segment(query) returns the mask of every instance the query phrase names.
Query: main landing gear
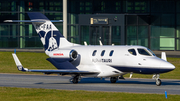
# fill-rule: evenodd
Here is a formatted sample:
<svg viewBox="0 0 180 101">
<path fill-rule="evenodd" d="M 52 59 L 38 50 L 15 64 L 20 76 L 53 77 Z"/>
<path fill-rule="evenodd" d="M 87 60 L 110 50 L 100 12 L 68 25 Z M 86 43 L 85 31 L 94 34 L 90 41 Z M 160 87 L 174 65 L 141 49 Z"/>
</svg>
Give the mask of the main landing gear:
<svg viewBox="0 0 180 101">
<path fill-rule="evenodd" d="M 113 83 L 117 83 L 115 82 L 119 79 L 123 79 L 125 78 L 121 75 L 122 76 L 114 77 L 110 77 L 110 82 Z"/>
<path fill-rule="evenodd" d="M 116 82 L 118 79 L 118 77 L 110 77 L 110 82 L 112 83 L 116 83 Z"/>
<path fill-rule="evenodd" d="M 75 76 L 71 79 L 69 80 L 73 83 L 76 84 L 80 81 L 81 77 L 77 75 Z"/>
<path fill-rule="evenodd" d="M 154 74 L 152 78 L 156 80 L 156 85 L 159 86 L 161 85 L 161 81 L 159 77 L 161 76 L 159 74 L 155 74 L 155 76 Z"/>
</svg>

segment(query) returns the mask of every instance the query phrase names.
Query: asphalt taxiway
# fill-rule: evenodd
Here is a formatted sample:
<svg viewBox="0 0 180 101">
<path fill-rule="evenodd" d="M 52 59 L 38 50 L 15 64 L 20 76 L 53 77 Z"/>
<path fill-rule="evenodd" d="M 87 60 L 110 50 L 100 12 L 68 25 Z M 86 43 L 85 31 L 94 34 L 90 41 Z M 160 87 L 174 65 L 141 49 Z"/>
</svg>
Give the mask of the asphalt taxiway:
<svg viewBox="0 0 180 101">
<path fill-rule="evenodd" d="M 136 79 L 132 78 L 132 79 L 127 78 L 126 80 L 118 80 L 117 83 L 111 84 L 109 78 L 103 79 L 102 80 L 99 78 L 82 78 L 80 82 L 78 84 L 74 84 L 69 81 L 69 79 L 72 77 L 68 76 L 61 76 L 41 75 L 34 75 L 14 74 L 0 74 L 0 86 L 3 87 L 16 87 L 35 88 L 55 89 L 70 90 L 78 90 L 97 91 L 117 92 L 121 92 L 140 93 L 147 93 L 164 94 L 164 93 L 166 90 L 168 94 L 179 94 L 180 96 L 180 80 L 162 79 L 162 85 L 160 86 L 156 86 L 155 81 L 156 80 L 150 79 Z"/>
</svg>

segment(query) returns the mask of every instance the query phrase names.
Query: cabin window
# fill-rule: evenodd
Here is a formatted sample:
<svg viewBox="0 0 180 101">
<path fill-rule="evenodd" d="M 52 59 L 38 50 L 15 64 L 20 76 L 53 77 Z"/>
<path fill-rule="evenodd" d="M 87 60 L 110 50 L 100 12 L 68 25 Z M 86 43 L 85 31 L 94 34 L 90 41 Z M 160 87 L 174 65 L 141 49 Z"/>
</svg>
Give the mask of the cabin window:
<svg viewBox="0 0 180 101">
<path fill-rule="evenodd" d="M 101 53 L 101 56 L 104 56 L 105 51 L 104 49 Z"/>
<path fill-rule="evenodd" d="M 115 50 L 111 50 L 109 56 L 112 56 L 114 51 Z"/>
<path fill-rule="evenodd" d="M 94 50 L 92 54 L 92 56 L 95 56 L 97 51 L 98 50 Z"/>
<path fill-rule="evenodd" d="M 151 55 L 148 51 L 144 49 L 139 48 L 137 49 L 139 53 L 139 54 L 148 56 L 152 56 Z"/>
<path fill-rule="evenodd" d="M 128 52 L 133 55 L 136 55 L 136 53 L 135 49 L 129 49 Z"/>
</svg>

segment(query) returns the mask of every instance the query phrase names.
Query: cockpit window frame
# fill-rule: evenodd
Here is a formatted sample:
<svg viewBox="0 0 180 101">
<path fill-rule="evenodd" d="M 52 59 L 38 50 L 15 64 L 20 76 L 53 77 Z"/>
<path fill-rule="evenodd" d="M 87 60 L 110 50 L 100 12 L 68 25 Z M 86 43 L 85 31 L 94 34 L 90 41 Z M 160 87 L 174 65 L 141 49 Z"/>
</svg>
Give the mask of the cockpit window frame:
<svg viewBox="0 0 180 101">
<path fill-rule="evenodd" d="M 152 56 L 152 55 L 147 49 L 143 48 L 137 48 L 137 50 L 140 55 L 147 56 Z M 140 50 L 144 50 L 144 53 L 140 52 Z M 147 53 L 149 54 L 146 54 Z"/>
<path fill-rule="evenodd" d="M 128 51 L 131 55 L 136 56 L 137 54 L 135 49 L 133 48 L 129 49 L 128 50 Z"/>
<path fill-rule="evenodd" d="M 94 50 L 92 54 L 92 56 L 95 56 L 97 52 L 97 50 Z"/>
</svg>

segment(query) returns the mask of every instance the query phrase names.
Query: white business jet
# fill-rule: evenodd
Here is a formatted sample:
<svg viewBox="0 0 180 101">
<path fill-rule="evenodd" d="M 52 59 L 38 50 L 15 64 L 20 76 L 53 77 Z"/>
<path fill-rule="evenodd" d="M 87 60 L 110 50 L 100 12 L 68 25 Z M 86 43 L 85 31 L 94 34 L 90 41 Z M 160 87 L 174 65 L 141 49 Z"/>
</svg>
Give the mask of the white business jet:
<svg viewBox="0 0 180 101">
<path fill-rule="evenodd" d="M 39 35 L 43 45 L 45 49 L 45 53 L 51 58 L 46 59 L 50 62 L 58 69 L 56 70 L 34 70 L 28 69 L 23 67 L 15 53 L 12 54 L 15 62 L 17 66 L 18 70 L 25 72 L 41 72 L 46 74 L 50 74 L 71 75 L 73 78 L 70 80 L 74 83 L 79 83 L 77 82 L 81 80 L 81 76 L 85 76 L 103 78 L 110 77 L 110 82 L 115 83 L 118 79 L 122 79 L 124 74 L 129 73 L 131 78 L 132 73 L 147 74 L 153 74 L 153 77 L 156 81 L 156 85 L 161 85 L 161 81 L 159 78 L 159 74 L 168 72 L 174 70 L 175 66 L 170 63 L 166 61 L 166 57 L 164 54 L 162 59 L 158 58 L 151 50 L 145 47 L 141 46 L 133 46 L 117 45 L 119 46 L 111 45 L 99 45 L 93 46 L 95 45 L 82 45 L 71 43 L 59 32 L 52 22 L 62 22 L 62 20 L 57 21 L 51 21 L 44 15 L 40 13 L 36 12 L 28 13 L 31 20 L 7 20 L 4 22 L 32 22 L 36 30 Z"/>
</svg>

